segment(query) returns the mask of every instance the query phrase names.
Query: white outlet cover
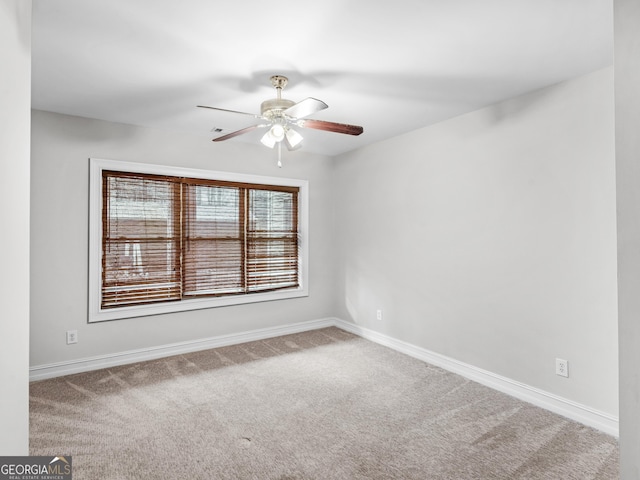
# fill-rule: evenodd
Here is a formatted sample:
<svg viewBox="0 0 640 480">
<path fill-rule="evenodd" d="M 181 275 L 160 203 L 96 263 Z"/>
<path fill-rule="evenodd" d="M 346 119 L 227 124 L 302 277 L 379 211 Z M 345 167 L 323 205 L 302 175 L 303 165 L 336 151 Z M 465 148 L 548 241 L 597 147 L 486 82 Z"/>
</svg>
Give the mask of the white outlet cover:
<svg viewBox="0 0 640 480">
<path fill-rule="evenodd" d="M 563 359 L 557 358 L 556 359 L 556 374 L 560 376 L 567 377 L 569 376 L 568 361 Z"/>
<path fill-rule="evenodd" d="M 73 344 L 77 343 L 78 339 L 78 337 L 77 330 L 71 330 L 67 331 L 67 344 Z"/>
</svg>

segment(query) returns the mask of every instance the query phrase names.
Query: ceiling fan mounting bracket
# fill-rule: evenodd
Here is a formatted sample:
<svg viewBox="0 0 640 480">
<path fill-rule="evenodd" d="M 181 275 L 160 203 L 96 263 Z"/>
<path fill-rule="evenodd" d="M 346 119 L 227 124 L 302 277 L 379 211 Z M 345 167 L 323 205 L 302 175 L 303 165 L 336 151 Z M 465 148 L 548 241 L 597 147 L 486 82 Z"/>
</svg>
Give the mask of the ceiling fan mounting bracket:
<svg viewBox="0 0 640 480">
<path fill-rule="evenodd" d="M 286 76 L 278 75 L 274 75 L 270 77 L 271 82 L 274 88 L 278 89 L 282 89 L 286 86 L 288 82 L 288 78 Z"/>
</svg>

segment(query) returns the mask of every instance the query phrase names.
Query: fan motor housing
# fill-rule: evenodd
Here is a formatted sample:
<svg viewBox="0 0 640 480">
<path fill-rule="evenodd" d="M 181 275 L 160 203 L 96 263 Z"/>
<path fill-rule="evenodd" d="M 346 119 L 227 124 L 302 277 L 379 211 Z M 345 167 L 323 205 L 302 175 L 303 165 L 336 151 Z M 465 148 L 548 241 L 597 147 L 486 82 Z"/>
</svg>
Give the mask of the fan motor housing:
<svg viewBox="0 0 640 480">
<path fill-rule="evenodd" d="M 296 103 L 292 101 L 287 99 L 277 98 L 264 101 L 261 105 L 261 115 L 269 117 L 275 117 L 280 116 L 283 111 L 295 104 Z"/>
</svg>

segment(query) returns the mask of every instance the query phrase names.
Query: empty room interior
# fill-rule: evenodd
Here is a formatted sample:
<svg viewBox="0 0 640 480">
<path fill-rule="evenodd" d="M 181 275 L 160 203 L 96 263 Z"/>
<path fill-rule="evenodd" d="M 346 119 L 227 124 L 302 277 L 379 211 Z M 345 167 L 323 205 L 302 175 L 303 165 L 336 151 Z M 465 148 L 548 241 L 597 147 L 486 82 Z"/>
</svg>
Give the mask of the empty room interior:
<svg viewBox="0 0 640 480">
<path fill-rule="evenodd" d="M 636 0 L 395 2 L 329 1 L 314 5 L 248 2 L 164 1 L 3 0 L 0 18 L 4 46 L 0 49 L 11 73 L 1 80 L 3 225 L 3 260 L 6 265 L 0 371 L 4 385 L 0 455 L 68 455 L 82 478 L 96 478 L 109 453 L 126 456 L 139 475 L 101 478 L 153 478 L 163 449 L 183 448 L 196 478 L 640 478 L 639 361 L 640 210 L 638 158 L 640 6 Z M 201 418 L 188 433 L 162 419 L 191 419 Z M 116 426 L 143 422 L 147 431 L 115 434 Z M 522 444 L 528 449 L 521 459 L 507 448 Z M 114 415 L 94 432 L 89 425 Z M 140 458 L 154 451 L 154 467 Z M 332 416 L 341 425 L 321 429 Z"/>
</svg>

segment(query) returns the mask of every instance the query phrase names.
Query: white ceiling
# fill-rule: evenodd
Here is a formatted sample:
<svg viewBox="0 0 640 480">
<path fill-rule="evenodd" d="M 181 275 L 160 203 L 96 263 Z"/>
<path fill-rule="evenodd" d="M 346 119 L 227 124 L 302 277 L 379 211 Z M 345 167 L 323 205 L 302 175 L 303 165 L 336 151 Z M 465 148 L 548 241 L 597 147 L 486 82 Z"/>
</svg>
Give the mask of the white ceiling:
<svg viewBox="0 0 640 480">
<path fill-rule="evenodd" d="M 328 155 L 335 155 L 610 65 L 613 61 L 612 0 L 396 0 L 392 2 L 365 0 L 331 0 L 293 2 L 189 0 L 33 0 L 32 102 L 33 108 L 156 128 L 188 131 L 212 137 L 211 129 L 219 127 L 231 132 L 249 125 L 245 116 L 195 108 L 200 104 L 258 114 L 261 101 L 276 96 L 268 78 L 273 74 L 284 74 L 291 80 L 282 95 L 296 102 L 311 96 L 325 101 L 330 107 L 311 118 L 364 126 L 364 133 L 358 137 L 302 128 L 305 150 Z M 258 142 L 262 131 L 236 137 L 227 142 Z"/>
</svg>

